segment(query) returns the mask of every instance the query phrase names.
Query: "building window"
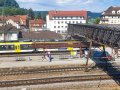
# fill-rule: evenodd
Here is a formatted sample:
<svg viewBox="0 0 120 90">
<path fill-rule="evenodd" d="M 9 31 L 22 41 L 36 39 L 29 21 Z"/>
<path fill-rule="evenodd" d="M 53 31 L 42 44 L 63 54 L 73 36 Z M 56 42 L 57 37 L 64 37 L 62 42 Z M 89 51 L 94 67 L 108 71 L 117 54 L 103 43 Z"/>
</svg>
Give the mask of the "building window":
<svg viewBox="0 0 120 90">
<path fill-rule="evenodd" d="M 118 10 L 117 13 L 120 14 L 120 10 Z"/>
<path fill-rule="evenodd" d="M 115 14 L 115 11 L 113 9 L 112 14 Z"/>
<path fill-rule="evenodd" d="M 63 26 L 60 27 L 63 28 Z"/>
<path fill-rule="evenodd" d="M 64 27 L 67 28 L 67 26 Z"/>
<path fill-rule="evenodd" d="M 57 27 L 60 28 L 60 26 Z"/>
<path fill-rule="evenodd" d="M 57 33 L 60 33 L 60 30 L 58 30 Z"/>
<path fill-rule="evenodd" d="M 63 21 L 60 22 L 63 23 Z"/>
<path fill-rule="evenodd" d="M 73 20 L 73 25 L 75 23 Z"/>
<path fill-rule="evenodd" d="M 58 23 L 59 24 L 60 24 L 59 20 Z"/>
<path fill-rule="evenodd" d="M 56 28 L 56 26 L 53 27 Z"/>
<path fill-rule="evenodd" d="M 77 18 L 80 19 L 79 15 Z"/>
<path fill-rule="evenodd" d="M 79 21 L 76 21 L 76 25 L 78 22 Z"/>
<path fill-rule="evenodd" d="M 58 17 L 55 17 L 55 19 L 58 19 Z"/>
<path fill-rule="evenodd" d="M 81 19 L 85 18 L 81 16 Z"/>
<path fill-rule="evenodd" d="M 64 22 L 67 24 L 67 21 Z"/>
</svg>

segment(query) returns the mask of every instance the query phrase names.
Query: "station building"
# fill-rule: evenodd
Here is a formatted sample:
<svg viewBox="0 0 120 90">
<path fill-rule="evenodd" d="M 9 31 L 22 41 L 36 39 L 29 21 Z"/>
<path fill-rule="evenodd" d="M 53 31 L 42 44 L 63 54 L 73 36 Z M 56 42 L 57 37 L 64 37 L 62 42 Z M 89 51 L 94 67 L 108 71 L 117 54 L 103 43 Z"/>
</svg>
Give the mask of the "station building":
<svg viewBox="0 0 120 90">
<path fill-rule="evenodd" d="M 80 11 L 49 11 L 47 16 L 46 17 L 46 25 L 48 29 L 57 33 L 65 34 L 67 32 L 68 24 L 73 24 L 86 23 L 87 19 L 87 11 L 82 11 L 84 10 Z"/>
<path fill-rule="evenodd" d="M 120 24 L 120 7 L 117 7 L 113 6 L 115 7 L 112 6 L 110 7 L 105 11 L 103 12 L 102 13 L 100 24 Z"/>
</svg>

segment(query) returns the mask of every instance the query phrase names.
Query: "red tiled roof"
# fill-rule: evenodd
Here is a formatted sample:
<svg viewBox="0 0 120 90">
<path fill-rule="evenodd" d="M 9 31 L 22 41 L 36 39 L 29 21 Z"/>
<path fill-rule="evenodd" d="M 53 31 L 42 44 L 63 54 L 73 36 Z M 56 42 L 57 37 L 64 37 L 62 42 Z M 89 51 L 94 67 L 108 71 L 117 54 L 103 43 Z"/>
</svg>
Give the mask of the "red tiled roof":
<svg viewBox="0 0 120 90">
<path fill-rule="evenodd" d="M 83 17 L 87 18 L 87 11 L 82 10 L 80 11 L 49 11 L 48 13 L 51 20 L 53 18 L 51 17 L 58 16 L 85 16 Z"/>
<path fill-rule="evenodd" d="M 22 35 L 24 39 L 62 39 L 63 38 L 62 35 L 59 34 L 52 31 L 44 30 L 45 31 L 33 32 L 22 32 Z"/>
<path fill-rule="evenodd" d="M 24 25 L 26 25 L 27 15 L 15 15 L 13 16 L 3 16 L 5 17 L 1 16 L 0 17 L 1 19 L 4 18 L 4 20 L 7 20 L 11 19 L 15 22 L 20 22 L 21 19 L 24 23 Z"/>
<path fill-rule="evenodd" d="M 32 27 L 36 26 L 36 25 L 40 27 L 42 27 L 42 25 L 46 22 L 44 20 L 40 19 L 36 19 L 34 20 L 30 20 L 29 22 L 29 26 Z"/>
<path fill-rule="evenodd" d="M 5 17 L 1 16 L 0 17 L 1 19 L 4 18 L 4 20 L 8 20 L 11 19 L 16 22 L 20 21 L 19 20 L 19 18 L 15 16 L 3 16 Z"/>
<path fill-rule="evenodd" d="M 26 20 L 27 19 L 27 15 L 18 15 L 22 20 Z"/>
<path fill-rule="evenodd" d="M 27 24 L 26 19 L 27 21 L 27 15 L 19 15 L 20 18 L 23 22 L 25 26 Z"/>
</svg>

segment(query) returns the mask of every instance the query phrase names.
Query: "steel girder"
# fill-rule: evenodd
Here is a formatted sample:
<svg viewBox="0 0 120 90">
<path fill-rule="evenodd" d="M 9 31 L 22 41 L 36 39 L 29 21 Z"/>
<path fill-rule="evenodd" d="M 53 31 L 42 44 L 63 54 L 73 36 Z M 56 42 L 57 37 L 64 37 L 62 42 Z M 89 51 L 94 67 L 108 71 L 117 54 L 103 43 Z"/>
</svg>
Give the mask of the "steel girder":
<svg viewBox="0 0 120 90">
<path fill-rule="evenodd" d="M 88 38 L 94 41 L 95 42 L 106 45 L 111 47 L 120 49 L 120 25 L 94 25 L 78 24 L 69 24 L 68 27 L 68 35 L 72 36 L 76 35 Z"/>
</svg>

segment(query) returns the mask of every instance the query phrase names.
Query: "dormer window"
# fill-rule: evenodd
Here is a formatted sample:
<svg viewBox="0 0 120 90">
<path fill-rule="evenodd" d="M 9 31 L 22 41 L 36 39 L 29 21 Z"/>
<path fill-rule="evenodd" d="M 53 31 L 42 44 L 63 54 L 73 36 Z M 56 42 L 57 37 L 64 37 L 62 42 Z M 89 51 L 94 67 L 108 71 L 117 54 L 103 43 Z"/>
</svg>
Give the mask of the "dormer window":
<svg viewBox="0 0 120 90">
<path fill-rule="evenodd" d="M 119 11 L 118 9 L 117 14 L 120 14 L 120 10 Z"/>
<path fill-rule="evenodd" d="M 112 11 L 112 14 L 115 14 L 115 11 Z"/>
</svg>

